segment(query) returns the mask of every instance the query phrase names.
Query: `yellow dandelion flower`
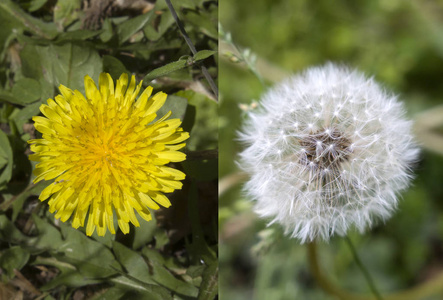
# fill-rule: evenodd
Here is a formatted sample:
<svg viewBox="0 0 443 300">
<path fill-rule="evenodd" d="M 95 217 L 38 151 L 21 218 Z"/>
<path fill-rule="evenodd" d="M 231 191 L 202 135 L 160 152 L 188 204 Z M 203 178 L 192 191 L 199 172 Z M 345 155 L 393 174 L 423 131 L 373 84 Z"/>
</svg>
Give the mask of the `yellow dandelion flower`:
<svg viewBox="0 0 443 300">
<path fill-rule="evenodd" d="M 35 154 L 30 155 L 28 159 L 39 162 L 34 171 L 35 178 L 34 183 L 44 180 L 56 180 L 43 190 L 39 197 L 41 201 L 49 199 L 50 213 L 56 212 L 55 216 L 65 223 L 73 214 L 72 225 L 75 229 L 83 225 L 88 214 L 86 234 L 91 236 L 96 227 L 99 236 L 104 236 L 107 227 L 111 233 L 115 235 L 114 222 L 114 212 L 117 217 L 119 226 L 123 233 L 129 233 L 129 223 L 140 226 L 133 209 L 146 221 L 152 220 L 150 209 L 158 209 L 160 205 L 168 208 L 171 204 L 165 194 L 181 188 L 185 173 L 166 166 L 169 162 L 179 162 L 185 160 L 185 154 L 177 151 L 186 145 L 182 142 L 190 136 L 179 127 L 182 122 L 178 119 L 169 119 L 171 112 L 155 121 L 157 111 L 165 102 L 167 95 L 161 91 L 150 98 L 153 87 L 147 87 L 136 101 L 141 88 L 142 82 L 137 85 L 133 75 L 128 87 L 128 77 L 125 73 L 118 79 L 115 86 L 110 74 L 102 73 L 99 78 L 99 89 L 88 75 L 84 78 L 86 98 L 78 90 L 74 91 L 62 85 L 59 88 L 61 94 L 41 105 L 40 110 L 45 117 L 37 116 L 33 118 L 36 129 L 42 133 L 42 139 L 30 140 L 31 149 Z"/>
</svg>

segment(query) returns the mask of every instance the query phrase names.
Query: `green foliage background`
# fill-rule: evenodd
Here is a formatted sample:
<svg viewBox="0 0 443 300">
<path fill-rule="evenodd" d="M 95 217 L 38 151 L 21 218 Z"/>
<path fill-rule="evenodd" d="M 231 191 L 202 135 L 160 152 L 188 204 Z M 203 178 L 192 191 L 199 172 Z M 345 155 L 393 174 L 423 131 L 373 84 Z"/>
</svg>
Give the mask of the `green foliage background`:
<svg viewBox="0 0 443 300">
<path fill-rule="evenodd" d="M 216 150 L 218 146 L 217 105 L 199 67 L 204 62 L 213 78 L 217 78 L 217 38 L 218 2 L 198 0 L 171 1 L 190 37 L 200 52 L 193 56 L 180 33 L 164 0 L 154 2 L 140 1 L 22 0 L 18 1 L 0 0 L 0 247 L 0 299 L 213 299 L 217 293 L 217 161 L 216 156 L 191 158 L 202 150 Z M 26 141 L 41 134 L 34 130 L 30 117 L 40 114 L 38 106 L 57 95 L 59 84 L 84 92 L 83 79 L 88 73 L 97 83 L 99 74 L 107 71 L 116 79 L 124 72 L 136 75 L 137 81 L 144 80 L 143 86 L 153 85 L 155 92 L 161 90 L 169 94 L 167 102 L 160 113 L 172 110 L 172 117 L 182 118 L 184 128 L 191 136 L 187 143 L 188 161 L 174 165 L 188 174 L 183 189 L 170 195 L 172 208 L 156 212 L 156 219 L 150 222 L 140 221 L 141 227 L 132 228 L 129 235 L 122 234 L 86 237 L 83 229 L 75 230 L 71 226 L 54 219 L 46 203 L 40 203 L 37 196 L 48 183 L 31 184 L 33 164 L 26 159 L 30 152 Z"/>
<path fill-rule="evenodd" d="M 246 1 L 224 0 L 220 6 L 220 18 L 225 34 L 229 33 L 249 62 L 253 56 L 244 48 L 249 48 L 257 57 L 257 70 L 265 79 L 267 86 L 289 74 L 300 71 L 312 65 L 320 65 L 328 61 L 341 62 L 365 72 L 399 95 L 406 104 L 410 117 L 417 121 L 417 138 L 424 148 L 412 187 L 404 193 L 397 211 L 391 219 L 362 235 L 353 231 L 349 234 L 355 244 L 363 262 L 373 276 L 380 291 L 384 294 L 408 288 L 430 279 L 443 269 L 443 161 L 441 143 L 443 113 L 440 106 L 443 101 L 443 4 L 439 1 L 362 1 L 256 0 L 253 4 Z M 245 116 L 238 104 L 249 104 L 258 99 L 266 89 L 252 72 L 241 62 L 241 58 L 227 43 L 221 43 L 220 84 L 220 169 L 221 181 L 231 187 L 220 199 L 220 288 L 222 299 L 335 299 L 319 288 L 312 275 L 307 262 L 306 247 L 283 236 L 279 226 L 266 227 L 265 221 L 258 220 L 251 211 L 251 204 L 240 191 L 241 177 L 234 177 L 237 168 L 233 161 L 241 146 L 235 142 L 237 128 Z M 330 243 L 319 243 L 320 263 L 325 275 L 340 287 L 368 295 L 369 290 L 363 276 L 353 261 L 351 253 L 342 238 L 334 237 Z M 429 109 L 434 109 L 433 117 L 426 120 L 433 125 L 428 128 L 420 128 L 420 113 Z M 441 292 L 425 299 L 443 299 Z M 425 136 L 432 133 L 433 138 L 425 140 Z"/>
</svg>

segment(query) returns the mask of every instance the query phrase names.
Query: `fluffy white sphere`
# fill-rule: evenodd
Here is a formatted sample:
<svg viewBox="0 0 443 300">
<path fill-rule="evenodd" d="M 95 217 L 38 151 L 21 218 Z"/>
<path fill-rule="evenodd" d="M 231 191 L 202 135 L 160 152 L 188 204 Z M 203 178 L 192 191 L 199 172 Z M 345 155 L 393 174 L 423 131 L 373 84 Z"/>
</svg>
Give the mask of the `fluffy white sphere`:
<svg viewBox="0 0 443 300">
<path fill-rule="evenodd" d="M 354 226 L 362 232 L 377 219 L 387 220 L 397 205 L 397 194 L 408 187 L 411 178 L 410 167 L 420 154 L 411 135 L 411 122 L 404 118 L 404 108 L 394 95 L 387 93 L 373 80 L 356 71 L 332 64 L 311 68 L 300 75 L 292 77 L 272 88 L 262 97 L 260 108 L 250 112 L 239 136 L 246 146 L 240 155 L 240 167 L 251 176 L 244 189 L 255 202 L 255 211 L 262 217 L 280 223 L 288 234 L 305 242 L 320 238 L 327 240 L 334 234 L 345 235 L 350 226 Z"/>
</svg>

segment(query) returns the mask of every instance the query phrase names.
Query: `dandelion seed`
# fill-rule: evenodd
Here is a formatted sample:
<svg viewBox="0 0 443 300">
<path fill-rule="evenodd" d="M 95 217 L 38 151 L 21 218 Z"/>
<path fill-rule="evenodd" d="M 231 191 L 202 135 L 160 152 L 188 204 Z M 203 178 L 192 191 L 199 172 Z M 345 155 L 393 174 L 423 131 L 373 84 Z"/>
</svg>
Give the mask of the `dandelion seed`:
<svg viewBox="0 0 443 300">
<path fill-rule="evenodd" d="M 243 127 L 240 137 L 247 147 L 241 152 L 240 165 L 251 176 L 244 189 L 255 202 L 255 211 L 262 217 L 281 224 L 287 233 L 303 242 L 321 238 L 327 241 L 333 234 L 344 235 L 352 225 L 362 232 L 373 224 L 375 219 L 387 220 L 397 205 L 398 193 L 408 187 L 411 177 L 410 166 L 417 158 L 419 152 L 411 137 L 411 122 L 405 119 L 403 106 L 394 96 L 384 92 L 377 83 L 358 72 L 331 64 L 309 69 L 301 75 L 290 78 L 269 91 L 262 97 L 261 106 L 253 112 Z M 292 138 L 282 141 L 271 134 L 279 129 L 288 132 Z M 257 132 L 264 133 L 264 138 L 272 142 L 272 148 L 257 143 Z M 273 122 L 276 111 L 283 113 L 278 122 Z M 273 165 L 273 171 L 268 173 L 269 165 Z M 277 151 L 281 151 L 281 156 L 272 155 Z"/>
<path fill-rule="evenodd" d="M 166 165 L 171 162 L 180 162 L 186 158 L 184 153 L 177 151 L 186 145 L 182 142 L 190 136 L 180 128 L 181 123 L 180 119 L 169 119 L 171 111 L 155 121 L 157 111 L 165 102 L 167 94 L 160 92 L 151 97 L 152 87 L 147 87 L 136 101 L 143 83 L 137 85 L 133 75 L 128 87 L 128 77 L 125 73 L 117 80 L 115 88 L 113 80 L 109 74 L 103 72 L 99 78 L 99 89 L 89 76 L 85 76 L 86 98 L 78 90 L 74 91 L 62 85 L 59 87 L 61 94 L 41 105 L 40 110 L 45 117 L 33 117 L 35 128 L 43 134 L 41 139 L 30 140 L 31 149 L 35 154 L 30 155 L 28 159 L 39 162 L 34 171 L 36 177 L 34 183 L 44 180 L 56 180 L 43 190 L 39 197 L 41 201 L 48 199 L 49 210 L 64 222 L 72 217 L 72 225 L 75 229 L 83 225 L 88 214 L 86 230 L 87 235 L 91 235 L 97 227 L 98 235 L 103 236 L 107 229 L 114 235 L 114 212 L 117 217 L 119 227 L 125 234 L 129 232 L 129 223 L 140 226 L 133 209 L 146 221 L 152 220 L 150 209 L 157 210 L 159 206 L 168 207 L 172 204 L 164 194 L 181 188 L 185 174 Z"/>
</svg>

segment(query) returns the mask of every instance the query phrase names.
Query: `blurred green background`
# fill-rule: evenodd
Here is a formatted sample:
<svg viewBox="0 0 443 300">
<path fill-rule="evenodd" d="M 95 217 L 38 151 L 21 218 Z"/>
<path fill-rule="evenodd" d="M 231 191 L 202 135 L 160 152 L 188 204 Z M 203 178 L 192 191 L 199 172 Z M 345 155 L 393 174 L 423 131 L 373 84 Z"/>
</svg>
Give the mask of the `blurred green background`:
<svg viewBox="0 0 443 300">
<path fill-rule="evenodd" d="M 368 268 L 381 292 L 388 293 L 406 289 L 430 279 L 443 270 L 443 111 L 440 106 L 443 102 L 443 1 L 402 1 L 398 0 L 354 1 L 265 0 L 247 1 L 225 0 L 220 3 L 220 22 L 223 28 L 222 39 L 229 39 L 229 33 L 239 49 L 240 55 L 227 42 L 221 42 L 220 81 L 220 192 L 220 286 L 221 299 L 335 299 L 319 288 L 309 269 L 305 246 L 283 236 L 279 226 L 266 227 L 266 222 L 258 219 L 251 211 L 251 204 L 241 192 L 241 177 L 234 162 L 241 147 L 236 141 L 236 132 L 250 104 L 258 99 L 268 86 L 289 74 L 330 61 L 344 63 L 374 77 L 388 89 L 397 93 L 406 104 L 409 116 L 417 121 L 415 129 L 423 150 L 412 187 L 404 193 L 397 211 L 391 219 L 362 235 L 352 230 L 350 235 L 364 264 Z M 329 244 L 319 243 L 320 264 L 326 275 L 340 287 L 368 295 L 369 290 L 362 274 L 354 262 L 350 251 L 342 237 L 334 237 Z M 242 60 L 241 53 L 264 79 L 265 87 Z M 443 299 L 441 292 L 425 299 Z M 253 53 L 258 57 L 255 65 Z"/>
</svg>

